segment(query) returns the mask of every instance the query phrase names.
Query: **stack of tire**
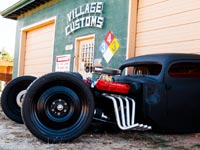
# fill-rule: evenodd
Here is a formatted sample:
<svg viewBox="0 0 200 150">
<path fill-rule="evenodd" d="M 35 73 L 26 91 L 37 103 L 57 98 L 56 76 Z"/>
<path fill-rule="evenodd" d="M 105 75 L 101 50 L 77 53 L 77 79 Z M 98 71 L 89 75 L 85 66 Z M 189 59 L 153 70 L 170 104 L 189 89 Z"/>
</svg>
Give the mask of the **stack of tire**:
<svg viewBox="0 0 200 150">
<path fill-rule="evenodd" d="M 78 137 L 83 134 L 90 124 L 92 120 L 94 112 L 94 100 L 92 92 L 89 86 L 84 83 L 82 78 L 79 73 L 74 73 L 54 72 L 42 76 L 38 78 L 31 76 L 24 76 L 18 77 L 10 81 L 4 89 L 2 93 L 1 99 L 1 103 L 3 111 L 7 117 L 14 121 L 18 123 L 24 123 L 31 133 L 40 139 L 46 142 L 51 143 L 55 143 L 68 142 Z"/>
</svg>

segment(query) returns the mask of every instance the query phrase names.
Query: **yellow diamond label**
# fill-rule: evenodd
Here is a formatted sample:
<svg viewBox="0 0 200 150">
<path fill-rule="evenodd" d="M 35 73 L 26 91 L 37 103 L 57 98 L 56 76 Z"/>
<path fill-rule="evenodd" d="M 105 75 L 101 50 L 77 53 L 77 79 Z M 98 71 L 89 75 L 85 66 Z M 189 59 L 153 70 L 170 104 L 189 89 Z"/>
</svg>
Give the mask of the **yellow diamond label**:
<svg viewBox="0 0 200 150">
<path fill-rule="evenodd" d="M 112 54 L 115 54 L 119 48 L 120 46 L 120 45 L 116 38 L 114 38 L 112 42 L 109 46 L 110 50 L 111 50 Z"/>
</svg>

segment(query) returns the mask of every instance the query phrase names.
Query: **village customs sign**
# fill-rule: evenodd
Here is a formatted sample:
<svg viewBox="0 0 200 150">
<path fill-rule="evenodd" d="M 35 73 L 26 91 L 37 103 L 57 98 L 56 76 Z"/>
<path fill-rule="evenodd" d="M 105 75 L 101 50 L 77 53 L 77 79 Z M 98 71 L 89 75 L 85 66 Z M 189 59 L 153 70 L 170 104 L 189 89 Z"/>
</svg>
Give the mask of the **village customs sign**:
<svg viewBox="0 0 200 150">
<path fill-rule="evenodd" d="M 65 30 L 66 36 L 77 30 L 81 28 L 90 27 L 102 28 L 104 23 L 104 17 L 102 16 L 103 8 L 103 2 L 91 2 L 93 3 L 88 3 L 80 6 L 72 10 L 67 14 L 67 18 L 68 22 L 66 28 L 65 26 Z"/>
</svg>

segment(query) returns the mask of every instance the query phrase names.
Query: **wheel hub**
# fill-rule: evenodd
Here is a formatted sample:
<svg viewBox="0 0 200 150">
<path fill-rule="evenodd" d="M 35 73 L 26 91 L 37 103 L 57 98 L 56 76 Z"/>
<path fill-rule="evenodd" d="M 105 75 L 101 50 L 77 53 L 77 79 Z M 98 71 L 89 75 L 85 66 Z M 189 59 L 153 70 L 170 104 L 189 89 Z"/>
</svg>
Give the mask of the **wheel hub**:
<svg viewBox="0 0 200 150">
<path fill-rule="evenodd" d="M 53 101 L 50 107 L 50 111 L 53 116 L 57 117 L 61 117 L 65 116 L 68 112 L 69 109 L 68 104 L 65 100 L 61 99 L 59 99 L 54 101 Z"/>
<path fill-rule="evenodd" d="M 59 111 L 62 111 L 64 108 L 65 107 L 61 104 L 60 103 L 57 107 L 58 112 Z"/>
<path fill-rule="evenodd" d="M 17 105 L 21 108 L 22 108 L 23 98 L 23 97 L 26 92 L 26 90 L 21 90 L 23 91 L 19 92 L 16 98 Z"/>
</svg>

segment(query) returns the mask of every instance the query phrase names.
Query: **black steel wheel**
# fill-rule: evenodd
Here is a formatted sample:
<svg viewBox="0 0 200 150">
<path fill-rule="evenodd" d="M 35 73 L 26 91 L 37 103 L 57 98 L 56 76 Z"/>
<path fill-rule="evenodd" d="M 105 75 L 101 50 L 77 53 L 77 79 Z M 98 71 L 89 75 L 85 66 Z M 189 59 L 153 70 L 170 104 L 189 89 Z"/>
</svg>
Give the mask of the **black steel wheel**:
<svg viewBox="0 0 200 150">
<path fill-rule="evenodd" d="M 21 108 L 22 98 L 25 93 L 27 88 L 36 78 L 37 77 L 29 76 L 21 76 L 12 80 L 7 84 L 2 93 L 1 98 L 1 106 L 3 111 L 6 115 L 9 118 L 14 121 L 18 123 L 23 123 L 21 115 Z"/>
<path fill-rule="evenodd" d="M 72 73 L 56 72 L 54 73 L 50 73 L 41 77 L 34 81 L 28 89 L 25 95 L 22 108 L 22 114 L 25 124 L 32 134 L 38 138 L 46 142 L 51 143 L 58 143 L 67 142 L 72 140 L 80 136 L 87 128 L 90 124 L 92 120 L 94 112 L 94 104 L 93 95 L 90 88 L 78 77 Z"/>
</svg>

